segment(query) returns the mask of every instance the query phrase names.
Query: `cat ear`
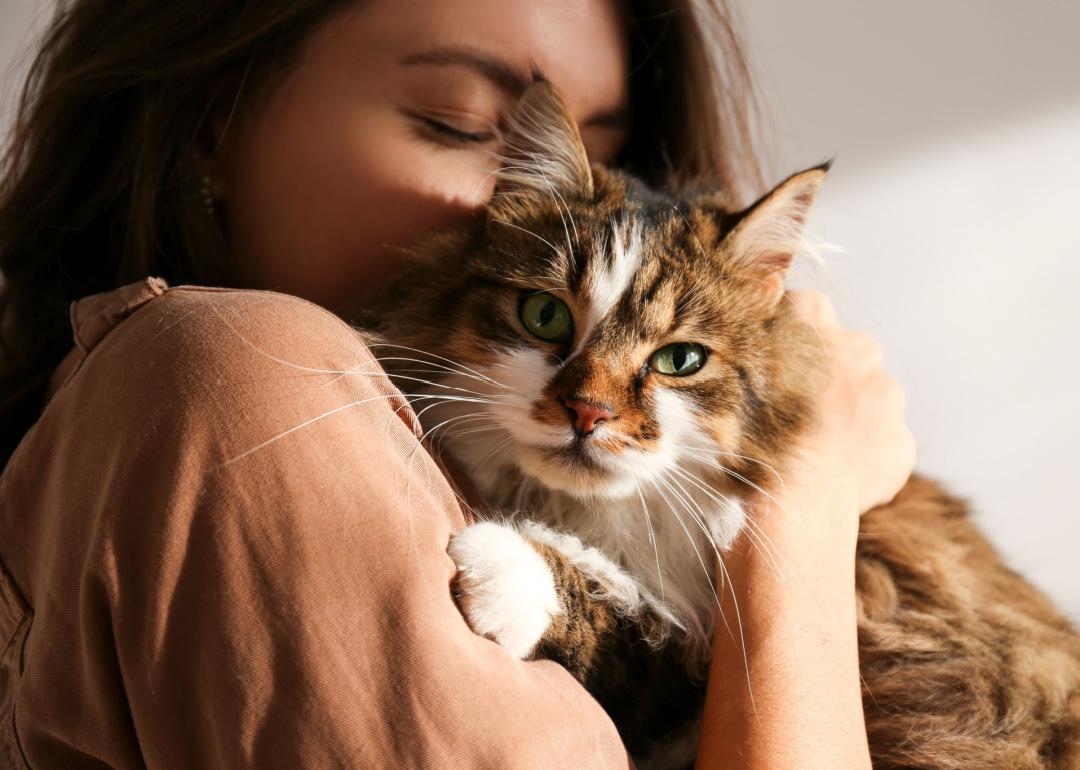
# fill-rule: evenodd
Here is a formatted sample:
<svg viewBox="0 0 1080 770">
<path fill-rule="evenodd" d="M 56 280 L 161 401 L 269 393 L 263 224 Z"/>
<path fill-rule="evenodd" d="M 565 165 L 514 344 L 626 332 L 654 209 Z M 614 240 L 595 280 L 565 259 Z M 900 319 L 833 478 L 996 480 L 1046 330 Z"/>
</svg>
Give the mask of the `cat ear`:
<svg viewBox="0 0 1080 770">
<path fill-rule="evenodd" d="M 549 82 L 538 80 L 526 90 L 510 117 L 503 135 L 503 167 L 497 172 L 495 195 L 534 194 L 551 195 L 552 187 L 564 196 L 570 195 L 591 198 L 593 194 L 593 180 L 587 155 L 577 126 L 559 93 Z"/>
<path fill-rule="evenodd" d="M 775 308 L 783 293 L 783 282 L 796 254 L 805 250 L 804 229 L 809 212 L 825 179 L 831 163 L 826 163 L 793 175 L 748 208 L 722 242 L 722 249 L 725 254 L 725 272 L 754 281 L 758 287 L 763 305 L 769 311 Z"/>
</svg>

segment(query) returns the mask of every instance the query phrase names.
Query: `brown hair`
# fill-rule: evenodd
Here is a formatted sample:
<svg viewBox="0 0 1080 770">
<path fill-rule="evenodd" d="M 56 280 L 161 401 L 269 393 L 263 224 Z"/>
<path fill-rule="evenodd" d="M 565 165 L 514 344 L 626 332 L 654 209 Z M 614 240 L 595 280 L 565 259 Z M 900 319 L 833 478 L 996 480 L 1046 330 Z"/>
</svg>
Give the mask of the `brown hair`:
<svg viewBox="0 0 1080 770">
<path fill-rule="evenodd" d="M 49 376 L 72 344 L 66 309 L 70 301 L 157 274 L 174 283 L 237 285 L 224 235 L 201 208 L 196 171 L 188 151 L 204 120 L 215 111 L 228 111 L 277 82 L 275 76 L 288 69 L 300 44 L 316 25 L 358 0 L 221 0 L 198 7 L 158 0 L 59 0 L 55 17 L 43 36 L 21 93 L 18 111 L 0 173 L 0 465 L 40 413 Z M 632 53 L 631 90 L 632 132 L 619 164 L 657 185 L 719 185 L 741 200 L 761 182 L 753 138 L 755 106 L 746 63 L 723 0 L 628 0 Z"/>
</svg>

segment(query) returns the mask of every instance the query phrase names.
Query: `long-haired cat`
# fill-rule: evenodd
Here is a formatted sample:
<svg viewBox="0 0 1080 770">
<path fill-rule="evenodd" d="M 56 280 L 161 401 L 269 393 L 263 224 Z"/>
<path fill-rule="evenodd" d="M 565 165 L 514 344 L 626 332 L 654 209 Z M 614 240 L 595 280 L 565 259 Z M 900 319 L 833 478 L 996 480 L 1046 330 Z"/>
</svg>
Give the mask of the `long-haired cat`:
<svg viewBox="0 0 1080 770">
<path fill-rule="evenodd" d="M 784 301 L 784 276 L 799 248 L 804 221 L 827 171 L 822 166 L 793 176 L 746 210 L 730 210 L 722 195 L 672 195 L 652 190 L 625 173 L 589 164 L 576 127 L 554 89 L 539 82 L 523 96 L 505 135 L 508 158 L 484 216 L 428 239 L 366 323 L 380 334 L 382 364 L 412 401 L 433 443 L 465 470 L 491 508 L 507 516 L 475 524 L 454 536 L 450 552 L 459 568 L 455 590 L 469 624 L 519 657 L 542 656 L 559 661 L 590 690 L 613 717 L 629 750 L 641 767 L 682 767 L 693 761 L 713 624 L 717 622 L 713 561 L 750 522 L 742 501 L 784 467 L 785 451 L 813 419 L 813 397 L 825 377 L 817 338 Z M 1007 568 L 970 520 L 965 504 L 930 481 L 914 476 L 893 502 L 864 515 L 857 556 L 858 623 L 866 721 L 874 765 L 883 768 L 1009 768 L 1080 767 L 1080 640 L 1068 623 L 1033 587 Z"/>
</svg>

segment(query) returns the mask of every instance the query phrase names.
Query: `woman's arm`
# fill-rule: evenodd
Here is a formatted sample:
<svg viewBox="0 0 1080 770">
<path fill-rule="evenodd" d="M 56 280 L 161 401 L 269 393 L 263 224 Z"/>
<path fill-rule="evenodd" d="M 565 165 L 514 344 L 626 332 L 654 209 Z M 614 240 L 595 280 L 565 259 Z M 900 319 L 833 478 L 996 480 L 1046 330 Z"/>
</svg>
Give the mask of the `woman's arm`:
<svg viewBox="0 0 1080 770">
<path fill-rule="evenodd" d="M 268 768 L 395 767 L 628 767 L 626 752 L 610 719 L 566 671 L 550 661 L 521 662 L 468 629 L 449 592 L 455 568 L 446 551 L 450 531 L 464 523 L 453 493 L 415 437 L 409 410 L 353 331 L 327 312 L 294 298 L 263 292 L 224 292 L 176 288 L 146 304 L 100 340 L 52 402 L 5 475 L 0 512 L 12 492 L 19 526 L 0 531 L 4 556 L 34 611 L 18 705 L 20 743 L 32 767 Z"/>
<path fill-rule="evenodd" d="M 869 768 L 870 762 L 862 710 L 857 647 L 853 560 L 860 513 L 892 498 L 910 475 L 915 455 L 914 441 L 903 419 L 903 395 L 898 385 L 883 372 L 880 346 L 870 337 L 841 328 L 827 299 L 816 293 L 794 292 L 790 295 L 805 319 L 816 326 L 830 355 L 832 378 L 819 403 L 821 418 L 818 428 L 806 438 L 784 475 L 784 486 L 757 500 L 750 511 L 758 538 L 745 533 L 723 560 L 729 579 L 719 583 L 725 621 L 717 625 L 697 768 Z"/>
</svg>

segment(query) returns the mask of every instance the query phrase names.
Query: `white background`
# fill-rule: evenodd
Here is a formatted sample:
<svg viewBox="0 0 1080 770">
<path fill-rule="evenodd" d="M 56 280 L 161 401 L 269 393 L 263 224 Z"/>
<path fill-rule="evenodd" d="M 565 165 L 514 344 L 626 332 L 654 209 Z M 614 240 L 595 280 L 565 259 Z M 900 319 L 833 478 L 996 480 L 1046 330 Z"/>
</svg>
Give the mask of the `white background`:
<svg viewBox="0 0 1080 770">
<path fill-rule="evenodd" d="M 807 281 L 830 291 L 845 323 L 874 332 L 884 343 L 888 368 L 907 388 L 910 421 L 919 443 L 919 468 L 972 500 L 979 519 L 1013 565 L 1049 592 L 1075 621 L 1080 622 L 1080 312 L 1080 4 L 1074 0 L 907 0 L 901 3 L 878 0 L 743 0 L 740 6 L 752 57 L 775 124 L 775 178 L 833 156 L 837 159 L 812 222 L 814 233 L 845 250 L 829 257 L 827 272 L 806 274 Z"/>
<path fill-rule="evenodd" d="M 1050 593 L 1074 620 L 1080 621 L 1080 467 L 1080 323 L 1078 319 L 1080 272 L 1080 3 L 1073 0 L 814 0 L 741 0 L 741 19 L 775 127 L 774 178 L 834 156 L 837 160 L 812 224 L 815 233 L 845 250 L 829 257 L 827 272 L 804 273 L 801 280 L 829 289 L 846 323 L 875 333 L 885 344 L 889 367 L 908 390 L 910 420 L 920 443 L 919 467 L 973 500 L 981 522 L 1014 565 Z M 0 66 L 7 74 L 0 89 L 0 132 L 8 119 L 21 64 L 16 57 L 47 0 L 0 0 Z"/>
</svg>

